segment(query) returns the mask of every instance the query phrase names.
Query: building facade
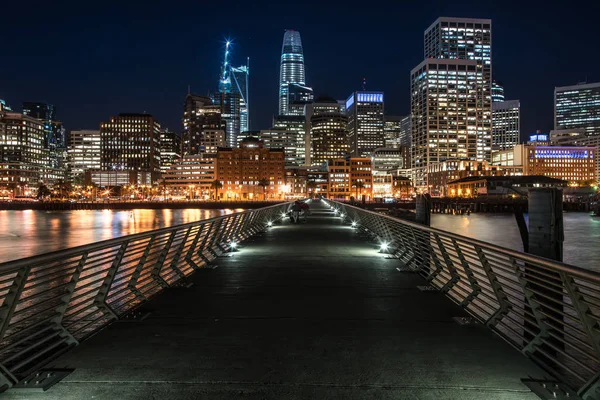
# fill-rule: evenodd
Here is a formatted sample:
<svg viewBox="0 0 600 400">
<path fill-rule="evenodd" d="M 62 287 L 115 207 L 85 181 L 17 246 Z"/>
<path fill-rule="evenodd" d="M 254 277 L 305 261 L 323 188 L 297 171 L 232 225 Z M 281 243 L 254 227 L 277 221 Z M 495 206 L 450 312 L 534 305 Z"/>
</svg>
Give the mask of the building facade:
<svg viewBox="0 0 600 400">
<path fill-rule="evenodd" d="M 187 94 L 184 105 L 184 112 L 182 120 L 183 128 L 181 140 L 182 147 L 180 155 L 196 155 L 206 152 L 203 146 L 204 130 L 217 131 L 223 131 L 222 135 L 226 137 L 226 123 L 221 112 L 221 105 L 212 103 L 214 102 L 210 97 Z"/>
<path fill-rule="evenodd" d="M 593 83 L 559 87 L 555 87 L 554 100 L 555 116 L 554 129 L 584 129 L 587 135 L 600 135 L 600 83 Z"/>
<path fill-rule="evenodd" d="M 354 157 L 348 157 L 350 158 L 333 159 L 329 165 L 328 169 L 329 175 L 328 198 L 349 200 L 353 196 L 356 200 L 363 199 L 368 200 L 372 199 L 373 193 L 373 179 L 372 162 L 370 158 Z"/>
<path fill-rule="evenodd" d="M 289 148 L 285 147 L 286 152 L 290 152 L 290 155 L 285 154 L 288 159 L 288 165 L 304 166 L 307 162 L 306 145 L 306 121 L 304 116 L 300 115 L 278 115 L 273 118 L 273 131 L 286 131 L 286 134 L 289 138 Z"/>
<path fill-rule="evenodd" d="M 384 123 L 384 146 L 388 148 L 397 148 L 401 146 L 402 126 L 402 121 L 403 117 L 399 116 L 394 116 L 386 115 Z"/>
<path fill-rule="evenodd" d="M 166 172 L 175 161 L 181 157 L 181 141 L 178 135 L 174 132 L 167 129 L 162 129 L 160 132 L 160 168 L 162 175 Z"/>
<path fill-rule="evenodd" d="M 345 157 L 349 155 L 348 132 L 347 128 L 348 124 L 348 118 L 340 112 L 340 107 L 336 100 L 325 97 L 321 97 L 313 104 L 309 123 L 310 129 L 310 158 L 312 166 L 318 166 L 328 162 L 333 159 Z"/>
<path fill-rule="evenodd" d="M 151 114 L 128 114 L 124 113 L 112 118 L 107 122 L 101 123 L 100 127 L 101 143 L 101 170 L 106 171 L 138 171 L 150 174 L 152 183 L 156 182 L 160 177 L 160 125 Z"/>
<path fill-rule="evenodd" d="M 43 165 L 49 168 L 66 169 L 66 164 L 67 138 L 66 131 L 63 126 L 62 122 L 58 121 L 56 117 L 56 108 L 51 104 L 35 102 L 23 102 L 23 114 L 37 119 L 43 122 L 45 131 L 44 146 L 46 150 Z"/>
<path fill-rule="evenodd" d="M 283 149 L 270 149 L 265 147 L 261 141 L 253 137 L 249 137 L 243 140 L 239 148 L 220 148 L 217 154 L 216 163 L 216 176 L 223 186 L 220 190 L 219 198 L 225 200 L 272 200 L 285 198 L 285 158 Z M 263 179 L 269 182 L 265 187 L 259 185 Z"/>
<path fill-rule="evenodd" d="M 73 181 L 82 180 L 86 170 L 100 170 L 101 166 L 101 136 L 99 130 L 75 130 L 70 132 L 69 138 L 68 155 L 68 164 L 70 176 Z"/>
<path fill-rule="evenodd" d="M 298 132 L 286 130 L 269 129 L 260 131 L 259 138 L 263 143 L 265 148 L 281 149 L 285 149 L 285 166 L 299 166 L 304 165 L 304 144 L 303 131 L 300 139 Z"/>
<path fill-rule="evenodd" d="M 306 83 L 303 50 L 300 33 L 293 30 L 286 30 L 284 34 L 282 48 L 280 64 L 279 95 L 279 115 L 287 115 L 290 113 L 289 104 L 289 98 L 290 85 L 296 84 L 304 87 Z"/>
<path fill-rule="evenodd" d="M 487 116 L 487 107 L 480 106 L 488 100 L 479 97 L 485 93 L 479 87 L 485 85 L 484 76 L 476 60 L 434 59 L 427 59 L 411 71 L 411 86 L 412 136 L 411 157 L 412 167 L 417 169 L 415 186 L 427 191 L 427 175 L 423 168 L 432 163 L 452 159 L 483 160 L 491 159 L 491 112 Z"/>
<path fill-rule="evenodd" d="M 492 87 L 491 91 L 492 95 L 492 102 L 504 102 L 505 100 L 505 96 L 503 84 L 494 80 L 492 82 Z"/>
<path fill-rule="evenodd" d="M 375 149 L 372 156 L 373 170 L 381 172 L 402 169 L 400 168 L 404 168 L 403 161 L 403 154 L 405 150 L 404 148 L 378 148 L 380 149 Z"/>
<path fill-rule="evenodd" d="M 216 179 L 215 170 L 215 166 L 216 160 L 214 155 L 198 154 L 200 155 L 186 155 L 176 160 L 167 170 L 163 175 L 163 184 L 168 192 L 165 193 L 167 198 L 186 198 L 192 200 L 203 200 L 214 199 L 214 190 L 213 183 Z"/>
<path fill-rule="evenodd" d="M 497 101 L 492 103 L 493 116 L 492 117 L 492 149 L 495 151 L 511 149 L 520 142 L 520 100 L 510 100 L 508 101 Z"/>
<path fill-rule="evenodd" d="M 348 117 L 348 141 L 350 148 L 350 153 L 355 157 L 370 157 L 375 149 L 385 146 L 384 127 L 384 92 L 361 91 L 352 93 L 345 102 L 346 114 Z"/>
</svg>

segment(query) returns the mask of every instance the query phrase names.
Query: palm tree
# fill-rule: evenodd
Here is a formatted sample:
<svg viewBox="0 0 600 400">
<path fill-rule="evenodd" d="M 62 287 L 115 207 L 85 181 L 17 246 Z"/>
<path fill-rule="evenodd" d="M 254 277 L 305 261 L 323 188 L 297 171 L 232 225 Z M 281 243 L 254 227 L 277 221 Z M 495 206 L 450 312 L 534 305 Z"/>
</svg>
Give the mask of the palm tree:
<svg viewBox="0 0 600 400">
<path fill-rule="evenodd" d="M 270 182 L 268 179 L 264 178 L 263 178 L 258 181 L 257 185 L 263 188 L 263 197 L 266 202 L 266 186 L 267 188 L 270 184 Z"/>
<path fill-rule="evenodd" d="M 309 196 L 312 197 L 314 196 L 314 193 L 317 186 L 317 183 L 313 181 L 309 181 L 308 183 L 307 181 L 307 189 L 309 189 Z"/>
<path fill-rule="evenodd" d="M 352 186 L 356 188 L 356 197 L 358 201 L 358 197 L 359 189 L 362 190 L 365 186 L 363 182 L 361 181 L 356 181 L 354 185 Z"/>
<path fill-rule="evenodd" d="M 213 180 L 215 181 L 211 182 L 211 189 L 212 187 L 215 191 L 215 200 L 219 201 L 218 200 L 218 190 L 223 187 L 223 184 L 218 180 Z"/>
<path fill-rule="evenodd" d="M 38 187 L 37 195 L 36 198 L 39 199 L 49 196 L 51 193 L 50 189 L 44 184 L 42 183 L 40 183 Z"/>
</svg>

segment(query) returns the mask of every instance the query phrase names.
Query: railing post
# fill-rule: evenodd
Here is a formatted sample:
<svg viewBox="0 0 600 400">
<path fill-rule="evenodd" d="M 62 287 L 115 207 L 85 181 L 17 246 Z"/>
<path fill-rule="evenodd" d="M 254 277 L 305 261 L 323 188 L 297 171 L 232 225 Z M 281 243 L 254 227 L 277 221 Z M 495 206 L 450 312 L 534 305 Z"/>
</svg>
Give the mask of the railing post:
<svg viewBox="0 0 600 400">
<path fill-rule="evenodd" d="M 186 231 L 177 249 L 172 261 L 171 260 L 170 268 L 175 271 L 175 273 L 181 278 L 179 279 L 184 279 L 186 276 L 177 266 L 186 243 L 190 232 L 193 227 L 189 226 Z M 178 231 L 174 231 L 175 234 Z"/>
<path fill-rule="evenodd" d="M 204 249 L 208 250 L 215 258 L 216 255 L 211 249 L 208 243 L 212 235 L 214 235 L 213 230 L 215 225 L 215 221 L 211 221 L 207 229 L 201 244 L 197 250 L 197 255 L 201 257 L 204 260 L 205 264 L 209 264 L 212 260 L 204 255 Z M 220 226 L 220 219 L 217 225 Z"/>
<path fill-rule="evenodd" d="M 196 251 L 196 247 L 204 229 L 207 224 L 201 224 L 187 253 L 185 257 L 186 262 L 194 269 L 196 270 L 200 269 L 200 265 L 199 267 L 193 260 L 192 257 L 195 251 Z"/>
<path fill-rule="evenodd" d="M 31 268 L 28 267 L 18 269 L 7 294 L 5 295 L 3 304 L 0 308 L 0 340 L 3 339 L 17 304 L 26 283 Z M 0 387 L 6 385 L 10 387 L 19 382 L 18 380 L 10 371 L 0 364 L 1 371 L 0 378 Z"/>
<path fill-rule="evenodd" d="M 160 275 L 164 262 L 174 240 L 175 235 L 177 231 L 176 231 L 171 231 L 169 237 L 160 254 L 157 261 L 154 266 L 151 273 L 152 278 L 163 288 L 167 288 L 171 285 Z"/>
<path fill-rule="evenodd" d="M 445 263 L 448 268 L 449 273 L 451 277 L 449 281 L 440 288 L 440 291 L 446 293 L 451 290 L 454 285 L 461 279 L 457 272 L 451 259 L 448 254 L 446 249 L 438 234 L 434 233 L 434 236 L 439 249 L 442 254 Z M 440 264 L 437 256 L 434 250 L 432 253 L 437 266 Z"/>
<path fill-rule="evenodd" d="M 499 308 L 485 322 L 486 326 L 495 326 L 500 319 L 509 311 L 511 307 L 508 298 L 504 292 L 498 279 L 492 269 L 482 249 L 478 246 L 474 246 L 476 252 L 480 262 L 499 304 Z"/>
<path fill-rule="evenodd" d="M 129 282 L 128 283 L 128 288 L 133 292 L 139 297 L 143 299 L 148 299 L 137 287 L 137 283 L 142 271 L 150 251 L 155 241 L 155 235 L 153 235 L 148 242 L 144 251 L 138 263 L 134 272 L 133 272 Z"/>
<path fill-rule="evenodd" d="M 95 306 L 103 311 L 110 317 L 118 320 L 118 315 L 114 311 L 107 303 L 107 297 L 111 286 L 117 271 L 120 266 L 123 257 L 129 244 L 128 239 L 121 244 L 113 262 L 109 268 L 102 284 L 99 289 L 94 301 Z"/>
<path fill-rule="evenodd" d="M 464 270 L 472 290 L 461 303 L 460 306 L 466 307 L 475 299 L 482 290 L 472 270 L 461 249 L 457 241 L 453 237 L 451 240 L 453 244 L 456 254 Z"/>
</svg>

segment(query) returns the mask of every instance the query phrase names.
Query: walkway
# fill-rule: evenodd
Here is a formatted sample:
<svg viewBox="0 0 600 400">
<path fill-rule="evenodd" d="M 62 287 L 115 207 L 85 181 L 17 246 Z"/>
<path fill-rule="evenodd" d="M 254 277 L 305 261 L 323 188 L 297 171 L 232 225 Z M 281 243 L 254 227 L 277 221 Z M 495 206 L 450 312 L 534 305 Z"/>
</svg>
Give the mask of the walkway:
<svg viewBox="0 0 600 400">
<path fill-rule="evenodd" d="M 416 287 L 425 283 L 418 275 L 398 272 L 399 261 L 385 258 L 370 242 L 319 205 L 313 203 L 313 213 L 306 224 L 292 225 L 288 221 L 244 242 L 238 253 L 215 260 L 213 269 L 200 270 L 190 280 L 193 286 L 170 289 L 143 308 L 151 314 L 140 322 L 117 322 L 54 362 L 54 367 L 75 368 L 74 372 L 45 393 L 21 393 L 11 390 L 2 396 L 8 399 L 221 399 L 232 398 L 255 399 L 538 399 L 519 380 L 529 376 L 540 378 L 545 375 L 522 355 L 481 326 L 460 326 L 451 317 L 466 315 L 439 292 L 421 292 Z"/>
</svg>

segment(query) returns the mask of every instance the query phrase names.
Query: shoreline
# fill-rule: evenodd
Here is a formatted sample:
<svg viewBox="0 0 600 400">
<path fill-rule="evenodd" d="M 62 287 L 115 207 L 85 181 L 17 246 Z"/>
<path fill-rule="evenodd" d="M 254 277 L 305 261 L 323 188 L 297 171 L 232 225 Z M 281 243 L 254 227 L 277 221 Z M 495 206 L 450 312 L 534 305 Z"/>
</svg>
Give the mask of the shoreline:
<svg viewBox="0 0 600 400">
<path fill-rule="evenodd" d="M 30 210 L 53 211 L 88 210 L 123 210 L 146 209 L 233 209 L 237 208 L 248 209 L 260 208 L 282 203 L 283 201 L 227 201 L 209 202 L 205 201 L 189 202 L 128 202 L 113 201 L 109 202 L 10 202 L 0 202 L 0 210 Z"/>
</svg>

